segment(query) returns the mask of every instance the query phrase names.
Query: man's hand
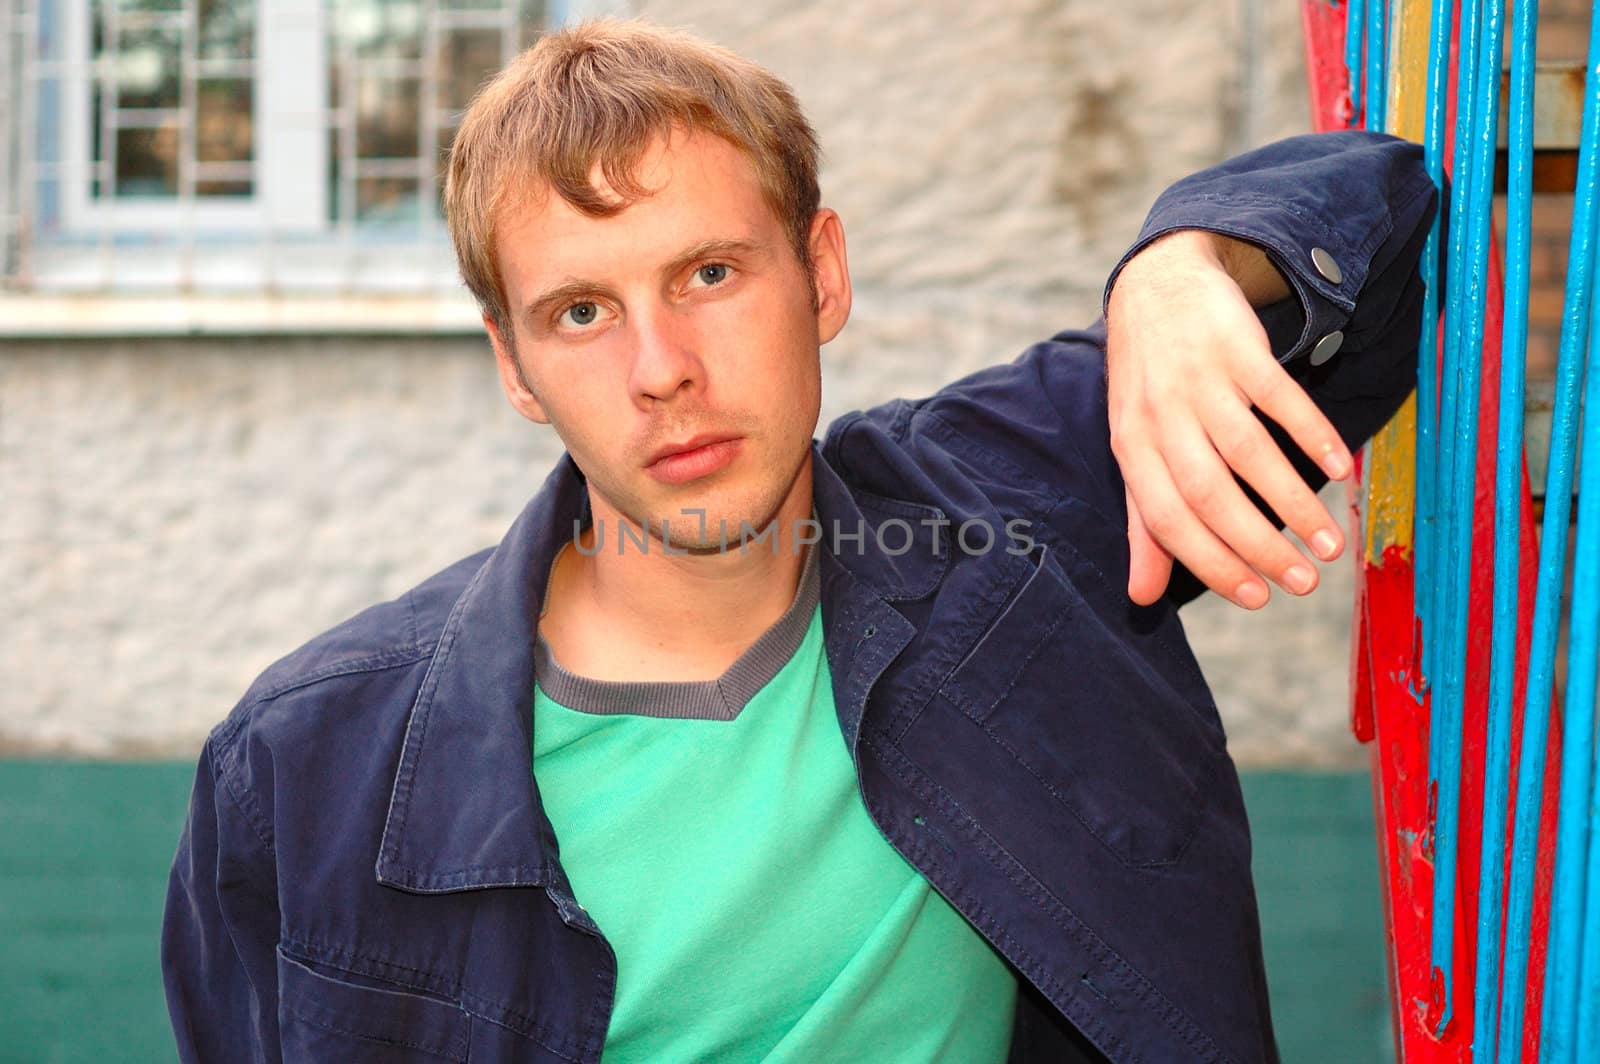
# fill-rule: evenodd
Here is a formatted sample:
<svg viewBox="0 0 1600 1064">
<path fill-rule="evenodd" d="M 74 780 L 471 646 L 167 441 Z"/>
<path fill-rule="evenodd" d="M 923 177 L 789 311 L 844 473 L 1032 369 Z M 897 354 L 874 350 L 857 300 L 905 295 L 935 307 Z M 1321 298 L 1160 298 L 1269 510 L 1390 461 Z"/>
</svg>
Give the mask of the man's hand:
<svg viewBox="0 0 1600 1064">
<path fill-rule="evenodd" d="M 1124 266 L 1111 292 L 1107 316 L 1108 403 L 1112 446 L 1127 485 L 1130 556 L 1129 596 L 1140 605 L 1155 602 L 1168 586 L 1174 557 L 1210 588 L 1246 609 L 1260 608 L 1271 595 L 1263 576 L 1298 595 L 1316 587 L 1317 569 L 1250 501 L 1233 477 L 1236 472 L 1321 559 L 1332 560 L 1344 547 L 1337 524 L 1252 412 L 1252 404 L 1273 420 L 1335 481 L 1352 471 L 1350 454 L 1331 423 L 1275 359 L 1254 309 L 1290 295 L 1286 283 L 1259 247 L 1193 229 L 1172 233 L 1152 243 Z"/>
</svg>

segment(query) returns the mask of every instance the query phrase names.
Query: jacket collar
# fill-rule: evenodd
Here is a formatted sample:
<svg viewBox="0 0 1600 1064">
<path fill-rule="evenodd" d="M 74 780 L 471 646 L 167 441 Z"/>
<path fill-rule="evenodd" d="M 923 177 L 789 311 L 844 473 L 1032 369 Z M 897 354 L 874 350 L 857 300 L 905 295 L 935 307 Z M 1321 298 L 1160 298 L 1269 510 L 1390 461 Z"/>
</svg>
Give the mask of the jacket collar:
<svg viewBox="0 0 1600 1064">
<path fill-rule="evenodd" d="M 375 871 L 380 882 L 414 892 L 431 893 L 504 886 L 553 886 L 568 889 L 557 861 L 554 831 L 544 812 L 532 771 L 533 637 L 552 559 L 590 514 L 586 481 L 569 454 L 563 456 L 457 600 L 446 622 L 410 713 Z M 924 596 L 936 586 L 947 560 L 921 550 L 886 552 L 874 531 L 890 515 L 912 524 L 939 511 L 931 507 L 868 496 L 858 500 L 813 442 L 813 498 L 824 539 L 822 601 L 829 657 L 837 665 L 836 692 L 850 673 L 852 644 L 836 619 L 890 613 L 883 601 Z M 836 544 L 828 540 L 831 529 L 866 535 Z M 894 641 L 903 646 L 911 634 L 906 630 Z"/>
</svg>

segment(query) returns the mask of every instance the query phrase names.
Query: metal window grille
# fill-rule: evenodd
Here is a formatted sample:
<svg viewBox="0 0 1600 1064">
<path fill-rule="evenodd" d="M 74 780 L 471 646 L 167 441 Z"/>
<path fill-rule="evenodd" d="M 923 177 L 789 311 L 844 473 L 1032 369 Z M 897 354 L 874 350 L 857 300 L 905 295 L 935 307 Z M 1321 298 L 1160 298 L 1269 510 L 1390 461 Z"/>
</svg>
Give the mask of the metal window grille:
<svg viewBox="0 0 1600 1064">
<path fill-rule="evenodd" d="M 441 166 L 462 113 L 479 83 L 533 41 L 547 20 L 541 0 L 124 0 L 0 0 L 0 283 L 31 291 L 241 291 L 454 290 L 457 284 L 442 221 Z"/>
</svg>

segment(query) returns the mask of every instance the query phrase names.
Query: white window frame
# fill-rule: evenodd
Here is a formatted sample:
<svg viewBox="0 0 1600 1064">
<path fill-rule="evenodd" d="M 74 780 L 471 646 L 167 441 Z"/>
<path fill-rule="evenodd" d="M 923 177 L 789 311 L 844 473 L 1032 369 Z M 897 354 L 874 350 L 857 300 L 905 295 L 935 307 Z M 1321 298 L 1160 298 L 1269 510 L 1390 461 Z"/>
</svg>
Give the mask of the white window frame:
<svg viewBox="0 0 1600 1064">
<path fill-rule="evenodd" d="M 253 71 L 253 155 L 252 194 L 246 197 L 199 197 L 104 199 L 94 197 L 91 190 L 95 167 L 91 149 L 92 89 L 97 73 L 91 51 L 92 29 L 89 0 L 56 0 L 63 27 L 63 56 L 60 183 L 64 234 L 184 230 L 197 234 L 215 233 L 309 235 L 327 232 L 327 139 L 324 133 L 326 77 L 267 76 L 266 71 L 326 70 L 323 0 L 256 0 Z"/>
<path fill-rule="evenodd" d="M 252 194 L 242 197 L 94 197 L 91 100 L 95 81 L 90 0 L 53 0 L 59 52 L 48 59 L 22 55 L 33 46 L 40 0 L 0 0 L 0 14 L 20 12 L 9 20 L 20 61 L 18 108 L 0 110 L 11 122 L 17 203 L 0 200 L 22 258 L 0 281 L 0 337 L 374 332 L 412 334 L 480 333 L 479 310 L 460 282 L 442 223 L 426 215 L 412 227 L 366 229 L 346 211 L 331 219 L 329 180 L 332 153 L 354 142 L 330 143 L 329 128 L 343 127 L 329 109 L 330 20 L 338 0 L 257 0 L 253 57 L 194 71 L 203 78 L 254 72 Z M 52 79 L 58 112 L 54 161 L 37 163 L 32 140 L 40 104 L 39 79 Z M 626 14 L 631 0 L 543 0 L 547 28 L 597 14 Z M 28 224 L 39 177 L 54 183 L 57 220 L 46 236 Z M 435 162 L 419 156 L 415 175 L 428 188 Z M 338 195 L 354 197 L 356 179 L 342 168 Z"/>
</svg>

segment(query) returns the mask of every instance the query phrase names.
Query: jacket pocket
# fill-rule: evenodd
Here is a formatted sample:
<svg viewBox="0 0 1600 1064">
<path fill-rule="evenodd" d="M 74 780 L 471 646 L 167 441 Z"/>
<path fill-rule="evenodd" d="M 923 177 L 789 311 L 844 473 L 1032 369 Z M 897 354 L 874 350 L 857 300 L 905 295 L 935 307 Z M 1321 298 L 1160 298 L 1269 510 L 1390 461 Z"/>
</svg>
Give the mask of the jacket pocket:
<svg viewBox="0 0 1600 1064">
<path fill-rule="evenodd" d="M 284 1061 L 341 1064 L 436 1064 L 440 1061 L 465 1062 L 468 1058 L 471 1020 L 466 1011 L 449 1002 L 399 989 L 387 989 L 354 983 L 315 970 L 279 950 L 277 960 L 279 983 L 279 1021 Z"/>
<path fill-rule="evenodd" d="M 979 725 L 1115 856 L 1131 866 L 1165 865 L 1178 859 L 1199 826 L 1212 776 L 1226 755 L 1213 706 L 1183 656 L 1173 652 L 1171 631 L 1158 630 L 1120 594 L 1106 589 L 1092 564 L 1063 541 L 1053 546 L 1038 545 L 1006 606 L 938 690 L 940 695 Z"/>
</svg>

